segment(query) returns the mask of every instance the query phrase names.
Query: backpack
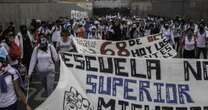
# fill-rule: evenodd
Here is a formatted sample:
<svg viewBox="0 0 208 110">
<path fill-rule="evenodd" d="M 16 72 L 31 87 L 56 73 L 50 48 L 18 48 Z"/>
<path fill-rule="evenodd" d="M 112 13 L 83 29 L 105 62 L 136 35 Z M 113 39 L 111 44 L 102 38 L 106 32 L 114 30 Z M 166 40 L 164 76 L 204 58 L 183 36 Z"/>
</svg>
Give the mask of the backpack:
<svg viewBox="0 0 208 110">
<path fill-rule="evenodd" d="M 18 59 L 21 57 L 21 50 L 19 46 L 13 41 L 13 43 L 12 41 L 9 49 L 9 54 L 10 56 L 13 60 Z"/>
</svg>

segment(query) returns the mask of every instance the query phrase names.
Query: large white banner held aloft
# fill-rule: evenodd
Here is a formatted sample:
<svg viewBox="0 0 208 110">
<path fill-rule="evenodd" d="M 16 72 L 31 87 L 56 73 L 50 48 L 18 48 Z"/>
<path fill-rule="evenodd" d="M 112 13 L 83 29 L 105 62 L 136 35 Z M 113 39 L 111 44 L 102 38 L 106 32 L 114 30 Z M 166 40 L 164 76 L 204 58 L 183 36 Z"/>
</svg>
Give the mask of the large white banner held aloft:
<svg viewBox="0 0 208 110">
<path fill-rule="evenodd" d="M 48 99 L 40 106 L 35 110 L 208 110 L 208 98 L 207 94 L 208 88 L 208 60 L 197 60 L 175 59 L 143 59 L 122 57 L 118 57 L 94 55 L 84 55 L 72 53 L 62 53 L 60 80 L 56 89 Z"/>
<path fill-rule="evenodd" d="M 161 34 L 157 34 L 155 35 L 145 36 L 145 37 L 128 40 L 120 41 L 113 41 L 99 40 L 87 39 L 73 38 L 76 48 L 79 53 L 94 54 L 110 55 L 117 56 L 126 56 L 135 57 L 154 58 L 171 58 L 177 55 L 177 53 L 176 52 L 164 37 L 163 39 Z"/>
</svg>

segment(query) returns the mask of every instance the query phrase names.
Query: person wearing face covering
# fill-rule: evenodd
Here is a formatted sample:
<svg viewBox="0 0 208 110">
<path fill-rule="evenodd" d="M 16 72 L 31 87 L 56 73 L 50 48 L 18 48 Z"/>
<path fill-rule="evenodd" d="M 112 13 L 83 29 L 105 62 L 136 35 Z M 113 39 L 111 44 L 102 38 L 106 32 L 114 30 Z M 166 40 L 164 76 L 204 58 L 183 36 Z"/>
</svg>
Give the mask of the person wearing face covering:
<svg viewBox="0 0 208 110">
<path fill-rule="evenodd" d="M 8 62 L 12 67 L 16 67 L 17 66 L 19 62 L 20 54 L 19 54 L 18 58 L 16 57 L 17 58 L 12 57 L 11 51 L 13 51 L 11 49 L 14 44 L 18 47 L 14 39 L 14 35 L 15 36 L 13 32 L 8 32 L 5 36 L 5 38 L 1 43 L 0 45 L 6 49 L 6 51 L 10 54 L 7 56 Z"/>
<path fill-rule="evenodd" d="M 133 25 L 130 31 L 130 37 L 131 39 L 136 38 L 138 37 L 138 33 L 137 28 L 138 28 L 136 24 L 133 24 Z"/>
<path fill-rule="evenodd" d="M 183 54 L 183 58 L 195 58 L 196 43 L 196 38 L 195 38 L 193 30 L 190 28 L 189 28 L 186 33 L 185 37 L 183 37 L 182 42 Z"/>
<path fill-rule="evenodd" d="M 27 103 L 26 97 L 20 87 L 19 82 L 19 76 L 16 70 L 7 63 L 6 58 L 8 53 L 1 47 L 0 50 L 0 110 L 17 110 L 18 108 L 18 96 L 25 105 L 26 110 L 32 110 L 30 106 Z"/>
<path fill-rule="evenodd" d="M 175 44 L 173 33 L 168 23 L 166 23 L 164 24 L 164 28 L 162 28 L 161 32 L 163 37 L 166 38 L 169 43 L 170 43 L 174 48 Z"/>
<path fill-rule="evenodd" d="M 58 42 L 57 43 L 57 48 L 56 46 L 58 53 L 67 52 L 75 52 L 76 50 L 73 40 L 73 36 L 74 37 L 67 29 L 64 29 L 62 32 L 62 36 L 60 37 L 62 37 L 60 41 Z"/>
<path fill-rule="evenodd" d="M 196 34 L 197 48 L 197 58 L 200 58 L 201 53 L 203 53 L 204 60 L 205 59 L 207 59 L 207 42 L 208 36 L 205 30 L 204 24 L 200 24 L 199 27 L 198 32 Z"/>
<path fill-rule="evenodd" d="M 45 35 L 43 34 L 41 34 L 40 37 L 40 43 L 34 48 L 30 62 L 28 73 L 28 77 L 30 78 L 36 66 L 36 74 L 39 78 L 41 82 L 42 80 L 42 85 L 44 85 L 45 92 L 43 93 L 47 96 L 49 96 L 52 92 L 54 88 L 55 76 L 55 65 L 57 61 L 58 63 L 58 56 L 56 50 L 53 45 L 49 44 L 47 39 Z"/>
<path fill-rule="evenodd" d="M 97 39 L 102 40 L 102 38 L 100 34 L 99 34 L 97 29 L 94 25 L 93 27 L 92 25 L 90 33 L 88 35 L 88 39 Z"/>
</svg>

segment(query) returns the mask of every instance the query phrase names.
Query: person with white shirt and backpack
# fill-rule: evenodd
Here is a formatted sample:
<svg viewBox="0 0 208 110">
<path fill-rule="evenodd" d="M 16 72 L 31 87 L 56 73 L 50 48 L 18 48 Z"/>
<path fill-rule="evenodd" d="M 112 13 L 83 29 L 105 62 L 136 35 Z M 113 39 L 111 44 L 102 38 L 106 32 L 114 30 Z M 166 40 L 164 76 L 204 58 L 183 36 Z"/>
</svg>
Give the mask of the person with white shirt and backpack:
<svg viewBox="0 0 208 110">
<path fill-rule="evenodd" d="M 44 85 L 45 93 L 48 97 L 51 94 L 54 88 L 55 76 L 55 65 L 58 61 L 58 55 L 54 46 L 50 44 L 49 43 L 45 35 L 44 34 L 40 35 L 40 44 L 35 47 L 33 51 L 28 72 L 28 77 L 30 78 L 36 66 L 36 73 L 41 81 L 42 81 L 42 85 Z"/>
</svg>

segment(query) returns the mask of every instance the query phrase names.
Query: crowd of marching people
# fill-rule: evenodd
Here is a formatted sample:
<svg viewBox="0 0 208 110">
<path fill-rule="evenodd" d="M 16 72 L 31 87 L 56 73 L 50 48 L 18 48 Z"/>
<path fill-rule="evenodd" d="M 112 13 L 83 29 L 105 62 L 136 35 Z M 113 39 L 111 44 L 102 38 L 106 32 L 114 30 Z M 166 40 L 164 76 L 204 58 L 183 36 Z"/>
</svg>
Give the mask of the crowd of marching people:
<svg viewBox="0 0 208 110">
<path fill-rule="evenodd" d="M 19 27 L 15 27 L 14 23 L 10 22 L 8 26 L 4 28 L 0 23 L 0 110 L 16 110 L 18 97 L 19 96 L 23 103 L 26 104 L 26 109 L 31 110 L 30 106 L 27 103 L 27 98 L 24 94 L 24 83 L 25 79 L 30 79 L 34 72 L 38 75 L 48 97 L 51 94 L 54 88 L 55 74 L 58 70 L 57 68 L 59 61 L 58 53 L 69 51 L 70 52 L 76 52 L 76 49 L 72 39 L 74 37 L 86 39 L 93 39 L 117 41 L 139 38 L 154 34 L 161 33 L 169 42 L 178 53 L 178 58 L 207 58 L 208 31 L 207 22 L 202 19 L 198 21 L 194 21 L 190 19 L 185 19 L 178 17 L 173 19 L 161 17 L 149 16 L 144 18 L 136 17 L 104 16 L 106 17 L 75 19 L 71 19 L 63 16 L 54 22 L 50 21 L 44 21 L 33 19 L 29 26 L 23 25 Z"/>
</svg>

